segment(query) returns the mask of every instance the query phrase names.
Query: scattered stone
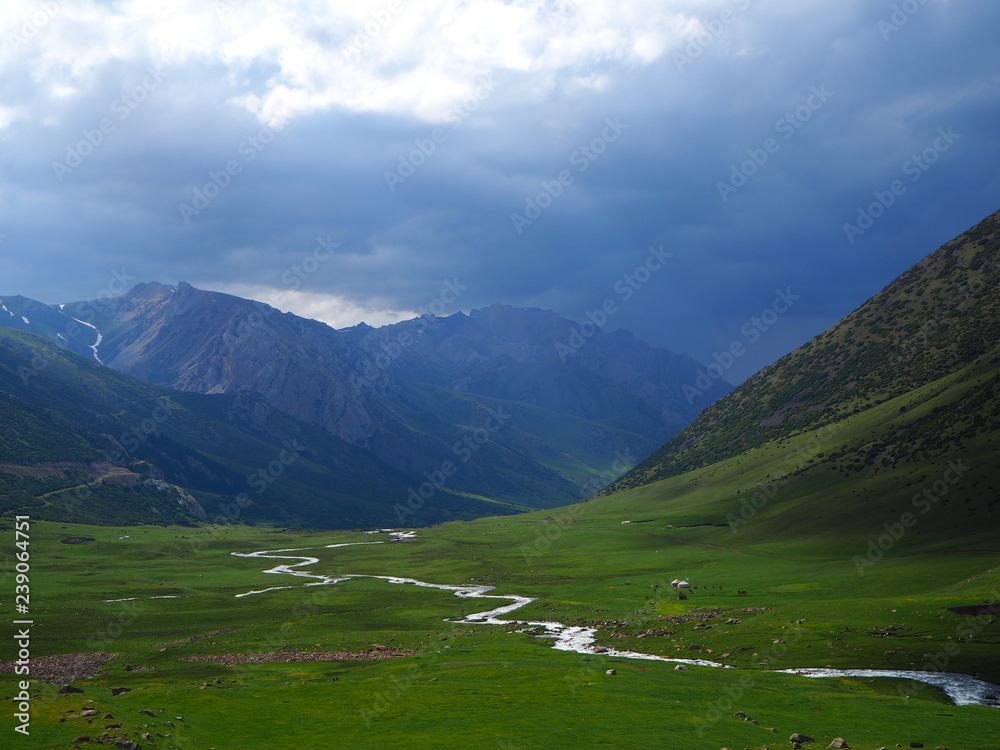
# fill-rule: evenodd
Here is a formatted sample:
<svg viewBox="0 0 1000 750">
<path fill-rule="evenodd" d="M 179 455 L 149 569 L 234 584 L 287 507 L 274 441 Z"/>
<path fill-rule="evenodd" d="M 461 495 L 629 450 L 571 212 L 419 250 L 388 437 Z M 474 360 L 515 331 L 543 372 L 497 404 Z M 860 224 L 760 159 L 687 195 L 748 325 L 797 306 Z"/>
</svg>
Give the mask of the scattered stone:
<svg viewBox="0 0 1000 750">
<path fill-rule="evenodd" d="M 59 687 L 57 692 L 61 694 L 74 693 L 84 693 L 84 690 L 78 687 L 67 684 Z"/>
<path fill-rule="evenodd" d="M 97 715 L 98 711 L 93 709 L 85 709 L 80 712 L 80 717 L 89 717 Z"/>
<path fill-rule="evenodd" d="M 122 748 L 125 750 L 141 750 L 141 746 L 137 743 L 133 741 L 125 739 L 117 739 L 114 743 L 115 746 Z"/>
<path fill-rule="evenodd" d="M 674 667 L 675 672 L 676 671 L 687 671 L 687 667 L 681 664 L 679 664 Z"/>
<path fill-rule="evenodd" d="M 909 745 L 910 748 L 922 748 L 924 747 L 923 743 L 919 742 L 911 742 Z"/>
<path fill-rule="evenodd" d="M 841 738 L 835 738 L 827 747 L 831 750 L 849 750 L 849 747 L 845 740 Z"/>
<path fill-rule="evenodd" d="M 115 697 L 127 692 L 131 692 L 131 688 L 123 687 L 112 688 L 112 696 Z"/>
<path fill-rule="evenodd" d="M 727 620 L 724 624 L 727 625 L 734 625 L 741 624 L 741 619 L 732 618 Z"/>
<path fill-rule="evenodd" d="M 733 713 L 734 717 L 743 718 L 747 718 L 748 714 L 742 711 L 737 711 L 739 712 Z"/>
<path fill-rule="evenodd" d="M 107 713 L 102 716 L 102 719 L 112 719 L 114 718 L 112 714 L 111 713 Z"/>
<path fill-rule="evenodd" d="M 616 675 L 617 673 L 615 669 L 610 669 L 606 671 L 607 676 L 608 675 Z"/>
<path fill-rule="evenodd" d="M 695 644 L 691 644 L 687 646 L 687 650 L 696 651 L 701 649 L 700 645 Z"/>
<path fill-rule="evenodd" d="M 168 726 L 172 728 L 175 728 L 175 725 L 170 721 L 168 720 L 163 722 L 166 726 Z"/>
<path fill-rule="evenodd" d="M 808 736 L 800 733 L 795 733 L 790 736 L 789 741 L 793 743 L 797 742 L 800 743 L 810 743 L 814 741 L 814 738 Z"/>
<path fill-rule="evenodd" d="M 139 713 L 147 715 L 154 718 L 156 716 L 154 712 L 148 709 L 144 709 L 139 711 Z"/>
<path fill-rule="evenodd" d="M 86 743 L 90 742 L 90 737 L 86 735 L 82 735 L 75 738 L 72 742 L 77 743 Z"/>
</svg>

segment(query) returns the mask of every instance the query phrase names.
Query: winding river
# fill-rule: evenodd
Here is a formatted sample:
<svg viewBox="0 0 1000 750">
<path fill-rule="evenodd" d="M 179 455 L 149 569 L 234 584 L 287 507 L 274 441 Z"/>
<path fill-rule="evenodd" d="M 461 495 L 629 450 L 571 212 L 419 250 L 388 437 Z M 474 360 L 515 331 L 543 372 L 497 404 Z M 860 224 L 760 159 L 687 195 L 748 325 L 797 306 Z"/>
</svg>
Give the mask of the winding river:
<svg viewBox="0 0 1000 750">
<path fill-rule="evenodd" d="M 541 637 L 554 637 L 554 649 L 584 654 L 729 669 L 734 667 L 707 660 L 662 656 L 596 646 L 596 628 L 568 625 L 552 621 L 514 620 L 501 618 L 534 601 L 534 597 L 489 594 L 495 587 L 486 585 L 480 586 L 435 584 L 404 577 L 360 574 L 324 575 L 300 569 L 320 562 L 318 557 L 282 554 L 307 551 L 311 548 L 290 548 L 244 553 L 231 553 L 235 557 L 285 560 L 294 562 L 280 564 L 262 571 L 266 574 L 279 574 L 311 579 L 310 583 L 272 587 L 235 594 L 236 598 L 264 594 L 272 591 L 313 586 L 330 585 L 357 578 L 374 578 L 397 584 L 407 584 L 453 592 L 458 598 L 503 600 L 510 603 L 485 611 L 470 614 L 459 620 L 447 620 L 456 623 L 478 623 L 503 626 L 516 626 L 544 631 Z M 1000 706 L 1000 686 L 959 673 L 911 670 L 801 668 L 776 671 L 813 678 L 834 677 L 897 678 L 914 680 L 937 687 L 944 691 L 957 706 L 970 705 Z M 418 538 L 415 532 L 384 530 L 395 541 L 402 542 Z M 387 543 L 380 541 L 331 544 L 326 549 Z"/>
</svg>

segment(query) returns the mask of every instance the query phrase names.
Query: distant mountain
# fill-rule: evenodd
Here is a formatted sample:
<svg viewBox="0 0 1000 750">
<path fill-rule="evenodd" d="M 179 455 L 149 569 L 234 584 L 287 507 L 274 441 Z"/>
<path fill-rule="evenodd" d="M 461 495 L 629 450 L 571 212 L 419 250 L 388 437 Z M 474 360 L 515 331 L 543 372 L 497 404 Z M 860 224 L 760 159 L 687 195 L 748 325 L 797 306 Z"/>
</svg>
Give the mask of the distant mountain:
<svg viewBox="0 0 1000 750">
<path fill-rule="evenodd" d="M 795 444 L 795 438 L 825 426 L 834 431 L 852 417 L 878 409 L 879 418 L 861 430 L 852 426 L 850 444 L 819 452 L 791 468 L 801 472 L 833 469 L 837 476 L 850 477 L 885 474 L 901 466 L 931 466 L 957 454 L 969 461 L 971 445 L 984 452 L 979 465 L 997 480 L 997 447 L 1000 439 L 1000 217 L 998 212 L 929 255 L 833 327 L 752 377 L 702 413 L 700 417 L 602 494 L 639 487 L 725 461 L 743 461 L 751 450 Z M 885 418 L 883 403 L 899 404 L 890 418 Z"/>
<path fill-rule="evenodd" d="M 180 284 L 176 287 L 142 283 L 118 298 L 49 307 L 19 298 L 12 318 L 31 307 L 35 317 L 20 325 L 116 370 L 156 385 L 201 394 L 255 395 L 276 410 L 317 427 L 361 449 L 418 487 L 436 477 L 449 462 L 454 468 L 442 486 L 459 495 L 527 507 L 551 507 L 573 502 L 599 489 L 693 420 L 698 411 L 728 391 L 721 383 L 690 404 L 681 389 L 696 379 L 699 364 L 690 358 L 644 344 L 625 332 L 590 331 L 549 311 L 498 306 L 443 318 L 425 317 L 377 329 L 364 325 L 340 330 L 245 299 Z"/>
<path fill-rule="evenodd" d="M 37 519 L 113 524 L 272 520 L 288 525 L 345 528 L 383 525 L 396 521 L 395 505 L 406 498 L 411 479 L 379 461 L 368 452 L 271 408 L 260 396 L 244 393 L 211 396 L 174 391 L 139 381 L 61 347 L 34 334 L 0 326 L 0 476 L 0 513 L 26 513 Z M 499 505 L 453 494 L 444 487 L 423 510 L 426 523 L 512 511 Z"/>
<path fill-rule="evenodd" d="M 0 298 L 0 326 L 31 332 L 47 338 L 81 355 L 96 359 L 95 346 L 98 342 L 98 334 L 94 326 L 72 318 L 60 309 L 22 296 L 18 295 Z"/>
</svg>

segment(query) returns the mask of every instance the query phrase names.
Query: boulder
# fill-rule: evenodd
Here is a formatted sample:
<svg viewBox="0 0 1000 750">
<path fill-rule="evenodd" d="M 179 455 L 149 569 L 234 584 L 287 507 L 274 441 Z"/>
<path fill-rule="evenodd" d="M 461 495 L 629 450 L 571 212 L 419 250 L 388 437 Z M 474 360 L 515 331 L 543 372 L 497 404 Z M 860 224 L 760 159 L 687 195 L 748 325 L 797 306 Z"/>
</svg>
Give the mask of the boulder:
<svg viewBox="0 0 1000 750">
<path fill-rule="evenodd" d="M 790 736 L 789 741 L 793 743 L 797 742 L 800 743 L 809 743 L 815 741 L 812 737 L 799 733 L 795 733 Z"/>
<path fill-rule="evenodd" d="M 608 669 L 606 672 L 607 675 L 616 675 L 617 673 L 615 669 Z"/>
<path fill-rule="evenodd" d="M 827 747 L 831 750 L 849 750 L 849 747 L 845 740 L 841 738 L 835 738 Z"/>
<path fill-rule="evenodd" d="M 676 671 L 686 671 L 687 667 L 681 664 L 679 664 L 674 667 L 675 672 Z"/>
<path fill-rule="evenodd" d="M 741 711 L 737 711 L 739 712 L 733 713 L 734 717 L 743 718 L 745 718 L 744 719 L 748 717 L 748 713 Z"/>
<path fill-rule="evenodd" d="M 84 693 L 84 690 L 78 687 L 67 684 L 59 687 L 57 692 L 61 694 L 74 693 Z"/>
<path fill-rule="evenodd" d="M 121 687 L 112 688 L 112 696 L 117 696 L 127 692 L 131 691 L 131 688 Z"/>
</svg>

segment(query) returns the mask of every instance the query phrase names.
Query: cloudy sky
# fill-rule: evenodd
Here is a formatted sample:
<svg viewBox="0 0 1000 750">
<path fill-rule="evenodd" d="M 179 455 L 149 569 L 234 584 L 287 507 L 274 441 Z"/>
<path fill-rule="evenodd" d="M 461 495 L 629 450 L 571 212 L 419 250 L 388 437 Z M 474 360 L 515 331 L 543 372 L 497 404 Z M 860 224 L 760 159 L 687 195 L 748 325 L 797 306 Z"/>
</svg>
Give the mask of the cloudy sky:
<svg viewBox="0 0 1000 750">
<path fill-rule="evenodd" d="M 5 1 L 0 34 L 0 292 L 54 302 L 91 298 L 138 281 L 182 282 L 256 298 L 337 325 L 389 323 L 426 310 L 448 313 L 499 303 L 547 308 L 580 321 L 601 307 L 612 312 L 599 322 L 706 361 L 740 341 L 745 351 L 725 372 L 734 383 L 828 327 L 923 256 L 1000 207 L 1000 57 L 996 52 L 1000 4 L 954 0 L 560 0 L 383 0 L 328 3 L 307 0 Z"/>
</svg>

